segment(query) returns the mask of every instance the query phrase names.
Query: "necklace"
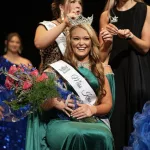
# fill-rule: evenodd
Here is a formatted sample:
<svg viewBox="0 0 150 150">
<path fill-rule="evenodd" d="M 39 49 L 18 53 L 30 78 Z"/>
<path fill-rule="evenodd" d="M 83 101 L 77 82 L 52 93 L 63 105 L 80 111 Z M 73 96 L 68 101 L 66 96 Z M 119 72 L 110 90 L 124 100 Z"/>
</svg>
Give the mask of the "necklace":
<svg viewBox="0 0 150 150">
<path fill-rule="evenodd" d="M 114 12 L 113 9 L 111 10 L 114 16 L 111 16 L 110 14 L 110 23 L 114 23 L 118 22 L 118 18 Z"/>
<path fill-rule="evenodd" d="M 91 66 L 90 62 L 89 61 L 89 60 L 85 62 L 82 62 L 78 61 L 77 64 L 78 67 L 82 67 L 86 68 L 90 70 Z"/>
</svg>

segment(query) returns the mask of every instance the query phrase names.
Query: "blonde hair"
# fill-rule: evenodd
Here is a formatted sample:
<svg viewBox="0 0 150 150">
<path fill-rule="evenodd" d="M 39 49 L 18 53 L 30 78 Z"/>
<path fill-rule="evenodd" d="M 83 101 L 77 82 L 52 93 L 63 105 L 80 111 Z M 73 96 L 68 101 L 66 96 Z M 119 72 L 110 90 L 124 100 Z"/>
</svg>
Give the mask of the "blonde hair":
<svg viewBox="0 0 150 150">
<path fill-rule="evenodd" d="M 69 31 L 70 31 L 68 35 L 67 36 L 67 45 L 66 50 L 64 56 L 65 61 L 66 61 L 76 68 L 77 68 L 77 60 L 74 54 L 72 49 L 71 44 L 72 31 L 77 28 L 81 28 L 85 30 L 88 34 L 90 37 L 92 45 L 89 57 L 90 64 L 91 66 L 91 70 L 98 79 L 100 85 L 101 85 L 98 95 L 98 99 L 96 103 L 97 104 L 99 104 L 102 98 L 106 93 L 104 89 L 104 69 L 101 62 L 100 57 L 100 45 L 96 34 L 94 30 L 90 25 L 86 24 L 82 24 L 75 26 L 71 27 Z"/>
</svg>

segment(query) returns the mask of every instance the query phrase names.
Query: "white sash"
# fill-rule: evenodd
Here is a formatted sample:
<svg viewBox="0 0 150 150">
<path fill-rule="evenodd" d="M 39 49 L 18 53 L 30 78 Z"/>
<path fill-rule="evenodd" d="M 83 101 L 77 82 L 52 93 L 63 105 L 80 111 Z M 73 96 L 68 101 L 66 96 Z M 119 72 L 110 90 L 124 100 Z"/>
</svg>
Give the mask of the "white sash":
<svg viewBox="0 0 150 150">
<path fill-rule="evenodd" d="M 67 63 L 61 60 L 58 61 L 54 63 L 50 64 L 49 65 L 53 68 L 64 78 L 64 79 L 68 81 L 68 82 L 74 89 L 75 90 L 82 101 L 82 103 L 83 103 L 87 104 L 92 105 L 96 102 L 97 98 L 96 94 L 95 93 L 91 87 L 85 79 L 71 66 Z M 103 119 L 99 118 L 110 128 L 110 124 L 109 119 L 105 118 L 107 119 Z"/>
<path fill-rule="evenodd" d="M 65 62 L 61 60 L 58 61 L 52 64 L 49 65 L 54 68 L 62 77 L 68 81 L 68 82 L 74 89 L 75 90 L 82 101 L 83 103 L 93 105 L 96 101 L 97 97 L 95 93 L 91 87 L 85 79 L 71 66 Z"/>
<path fill-rule="evenodd" d="M 66 48 L 66 37 L 62 32 L 56 39 L 56 41 L 60 50 L 62 54 L 63 56 Z M 49 21 L 44 21 L 39 23 L 45 26 L 47 30 L 49 30 L 57 26 L 53 23 Z"/>
</svg>

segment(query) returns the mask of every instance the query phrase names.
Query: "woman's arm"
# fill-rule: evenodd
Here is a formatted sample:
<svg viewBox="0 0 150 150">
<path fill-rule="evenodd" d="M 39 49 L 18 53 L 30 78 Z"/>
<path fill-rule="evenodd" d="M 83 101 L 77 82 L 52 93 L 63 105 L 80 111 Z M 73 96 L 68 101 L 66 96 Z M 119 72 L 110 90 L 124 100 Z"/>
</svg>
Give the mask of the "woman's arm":
<svg viewBox="0 0 150 150">
<path fill-rule="evenodd" d="M 50 44 L 52 44 L 55 40 L 63 31 L 66 27 L 67 26 L 65 22 L 64 22 L 59 25 L 49 30 L 46 30 L 44 26 L 40 25 L 37 27 L 35 35 L 34 43 L 36 47 L 36 48 L 41 49 L 47 48 Z"/>
<path fill-rule="evenodd" d="M 49 30 L 46 30 L 44 26 L 40 25 L 38 26 L 36 30 L 34 42 L 35 46 L 39 49 L 43 49 L 46 48 L 55 41 L 56 38 L 63 32 L 66 27 L 70 25 L 68 18 L 68 17 L 74 19 L 78 16 L 73 10 L 68 14 L 67 15 L 62 23 L 53 28 Z M 56 23 L 57 25 L 57 21 L 53 21 Z"/>
<path fill-rule="evenodd" d="M 45 111 L 47 111 L 53 108 L 60 110 L 67 114 L 69 117 L 70 115 L 70 114 L 72 111 L 72 109 L 68 107 L 68 106 L 65 102 L 65 100 L 60 98 L 61 97 L 57 97 L 55 98 L 49 99 L 44 102 L 41 106 L 41 108 Z M 54 78 L 55 81 L 56 79 L 57 81 L 58 77 L 54 70 L 50 67 L 48 68 L 44 71 L 44 72 L 48 74 Z"/>
<path fill-rule="evenodd" d="M 98 116 L 105 115 L 109 113 L 112 107 L 112 97 L 110 88 L 109 83 L 106 77 L 105 78 L 105 83 L 104 88 L 106 92 L 106 95 L 102 98 L 101 102 L 102 103 L 96 106 L 90 106 L 91 112 L 92 110 L 92 115 L 97 115 Z"/>
<path fill-rule="evenodd" d="M 150 47 L 150 31 L 149 33 L 150 25 L 150 8 L 148 5 L 147 8 L 147 14 L 144 25 L 142 31 L 141 35 L 141 39 L 132 34 L 129 30 L 125 30 L 125 38 L 127 38 L 131 36 L 132 37 L 129 41 L 130 44 L 139 52 L 143 54 L 147 53 L 149 51 Z"/>
<path fill-rule="evenodd" d="M 102 98 L 101 102 L 102 103 L 96 106 L 92 106 L 85 104 L 78 104 L 79 108 L 76 109 L 72 111 L 71 115 L 75 118 L 80 119 L 93 116 L 93 115 L 97 116 L 101 116 L 105 115 L 109 113 L 112 107 L 112 97 L 110 89 L 109 83 L 106 77 L 105 78 L 105 83 L 104 87 L 106 91 L 106 95 Z"/>
<path fill-rule="evenodd" d="M 66 105 L 64 100 L 59 98 L 60 97 L 57 98 L 49 99 L 44 102 L 41 106 L 41 108 L 45 111 L 47 111 L 53 108 L 63 111 L 65 113 L 70 117 L 70 114 L 73 110 Z"/>
<path fill-rule="evenodd" d="M 104 62 L 108 56 L 112 46 L 113 37 L 111 33 L 107 30 L 106 31 L 107 27 L 108 23 L 109 23 L 108 12 L 106 11 L 102 13 L 100 17 L 100 25 L 99 29 L 100 29 L 99 35 L 99 39 L 100 45 L 101 46 L 100 53 L 101 61 Z"/>
</svg>

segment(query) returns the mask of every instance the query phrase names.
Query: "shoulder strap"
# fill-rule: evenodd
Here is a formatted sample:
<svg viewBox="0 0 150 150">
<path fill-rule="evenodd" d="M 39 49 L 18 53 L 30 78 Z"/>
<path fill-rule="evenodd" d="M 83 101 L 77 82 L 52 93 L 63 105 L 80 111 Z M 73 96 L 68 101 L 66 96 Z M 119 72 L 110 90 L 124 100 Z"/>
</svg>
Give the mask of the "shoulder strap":
<svg viewBox="0 0 150 150">
<path fill-rule="evenodd" d="M 66 47 L 66 37 L 62 32 L 56 39 L 56 43 L 57 43 L 60 50 L 62 54 L 63 55 L 64 55 Z M 38 23 L 42 25 L 48 30 L 49 30 L 55 27 L 57 27 L 55 26 L 57 25 L 52 22 L 48 21 L 45 21 Z"/>
</svg>

